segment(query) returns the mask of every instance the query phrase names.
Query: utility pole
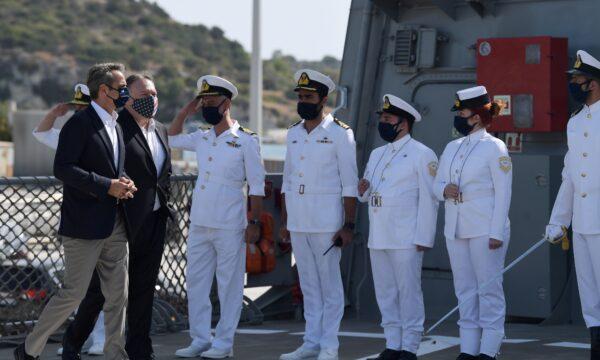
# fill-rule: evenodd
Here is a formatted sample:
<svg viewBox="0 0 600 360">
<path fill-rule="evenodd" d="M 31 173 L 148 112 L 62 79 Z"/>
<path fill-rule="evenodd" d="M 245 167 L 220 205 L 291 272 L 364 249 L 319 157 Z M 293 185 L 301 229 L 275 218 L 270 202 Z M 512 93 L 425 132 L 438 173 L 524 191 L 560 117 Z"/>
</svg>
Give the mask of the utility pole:
<svg viewBox="0 0 600 360">
<path fill-rule="evenodd" d="M 250 78 L 251 82 L 250 91 L 250 128 L 258 134 L 262 136 L 262 97 L 263 81 L 261 53 L 261 37 L 260 0 L 253 0 L 252 38 L 251 71 Z"/>
</svg>

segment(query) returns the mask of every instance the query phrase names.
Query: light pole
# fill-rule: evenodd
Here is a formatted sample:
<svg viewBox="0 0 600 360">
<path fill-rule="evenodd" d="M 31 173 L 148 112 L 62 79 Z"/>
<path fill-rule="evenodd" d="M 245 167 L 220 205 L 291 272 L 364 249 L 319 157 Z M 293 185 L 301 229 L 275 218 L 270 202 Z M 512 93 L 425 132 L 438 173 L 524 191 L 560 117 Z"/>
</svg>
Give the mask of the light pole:
<svg viewBox="0 0 600 360">
<path fill-rule="evenodd" d="M 261 39 L 260 0 L 253 0 L 252 40 L 251 68 L 250 81 L 251 79 L 250 94 L 250 128 L 258 134 L 262 136 L 262 92 L 263 84 L 261 52 Z"/>
</svg>

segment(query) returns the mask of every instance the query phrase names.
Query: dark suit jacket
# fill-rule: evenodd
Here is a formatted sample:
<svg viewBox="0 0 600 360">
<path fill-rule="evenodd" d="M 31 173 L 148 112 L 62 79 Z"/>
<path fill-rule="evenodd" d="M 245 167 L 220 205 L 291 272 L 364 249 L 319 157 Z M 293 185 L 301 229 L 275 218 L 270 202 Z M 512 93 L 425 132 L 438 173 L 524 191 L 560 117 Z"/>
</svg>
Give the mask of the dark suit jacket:
<svg viewBox="0 0 600 360">
<path fill-rule="evenodd" d="M 54 164 L 54 176 L 64 182 L 63 197 L 59 234 L 70 237 L 93 240 L 108 238 L 113 231 L 117 213 L 123 203 L 108 194 L 111 180 L 126 176 L 124 170 L 124 160 L 125 150 L 122 131 L 119 125 L 116 126 L 118 138 L 119 157 L 117 168 L 114 163 L 113 147 L 104 125 L 93 107 L 89 107 L 74 114 L 63 127 L 60 133 Z"/>
<path fill-rule="evenodd" d="M 119 113 L 118 121 L 122 128 L 125 148 L 125 167 L 127 174 L 134 182 L 138 190 L 134 195 L 133 199 L 126 200 L 124 203 L 130 238 L 134 239 L 147 216 L 152 213 L 155 202 L 155 197 L 157 193 L 161 204 L 161 213 L 165 216 L 172 216 L 173 211 L 169 203 L 170 197 L 171 156 L 166 127 L 156 120 L 156 133 L 166 155 L 166 159 L 158 176 L 157 172 L 148 143 L 136 121 L 125 108 Z"/>
</svg>

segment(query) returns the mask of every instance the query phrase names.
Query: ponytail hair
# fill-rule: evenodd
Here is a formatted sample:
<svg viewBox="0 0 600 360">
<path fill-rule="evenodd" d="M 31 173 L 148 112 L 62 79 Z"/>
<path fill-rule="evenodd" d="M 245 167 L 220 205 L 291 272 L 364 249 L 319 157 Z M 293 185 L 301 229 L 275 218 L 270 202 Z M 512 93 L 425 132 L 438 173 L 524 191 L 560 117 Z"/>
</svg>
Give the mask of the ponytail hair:
<svg viewBox="0 0 600 360">
<path fill-rule="evenodd" d="M 480 108 L 472 110 L 474 114 L 479 115 L 480 119 L 481 119 L 482 125 L 486 126 L 490 125 L 493 119 L 498 116 L 502 108 L 500 104 L 496 102 L 492 102 L 487 104 Z"/>
</svg>

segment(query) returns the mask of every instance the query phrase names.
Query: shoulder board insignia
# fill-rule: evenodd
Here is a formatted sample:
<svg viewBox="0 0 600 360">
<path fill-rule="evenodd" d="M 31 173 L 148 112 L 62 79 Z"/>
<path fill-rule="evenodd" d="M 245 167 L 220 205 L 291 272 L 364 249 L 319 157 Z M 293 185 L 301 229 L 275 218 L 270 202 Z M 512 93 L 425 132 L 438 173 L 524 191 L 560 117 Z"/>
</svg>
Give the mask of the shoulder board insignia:
<svg viewBox="0 0 600 360">
<path fill-rule="evenodd" d="M 348 129 L 350 129 L 350 126 L 336 118 L 334 118 L 334 123 L 343 128 L 347 130 Z"/>
<path fill-rule="evenodd" d="M 208 130 L 212 129 L 212 126 L 199 126 L 199 129 L 204 131 L 208 131 Z"/>
<path fill-rule="evenodd" d="M 243 132 L 250 135 L 254 136 L 257 135 L 256 133 L 244 127 L 240 126 L 239 129 Z"/>
<path fill-rule="evenodd" d="M 577 115 L 579 113 L 580 113 L 584 106 L 582 104 L 582 106 L 575 110 L 571 115 L 571 117 L 573 117 Z"/>
<path fill-rule="evenodd" d="M 288 129 L 289 129 L 300 124 L 302 121 L 303 120 L 300 120 L 296 122 L 289 126 Z"/>
</svg>

